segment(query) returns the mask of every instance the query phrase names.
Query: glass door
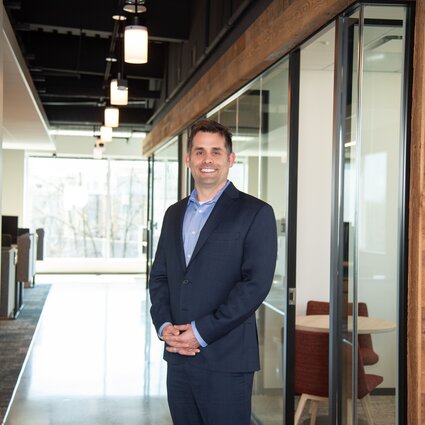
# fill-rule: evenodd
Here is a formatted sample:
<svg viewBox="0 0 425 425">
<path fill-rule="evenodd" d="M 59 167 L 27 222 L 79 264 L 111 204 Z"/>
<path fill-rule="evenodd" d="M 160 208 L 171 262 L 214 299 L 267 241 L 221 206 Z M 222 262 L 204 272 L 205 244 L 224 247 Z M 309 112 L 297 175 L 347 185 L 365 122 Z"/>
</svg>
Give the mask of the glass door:
<svg viewBox="0 0 425 425">
<path fill-rule="evenodd" d="M 398 371 L 404 366 L 400 362 L 405 343 L 399 335 L 400 294 L 405 283 L 401 272 L 404 260 L 402 249 L 404 206 L 403 199 L 405 175 L 406 123 L 403 118 L 406 110 L 406 95 L 409 76 L 406 72 L 406 32 L 407 8 L 403 6 L 375 6 L 361 5 L 356 11 L 339 21 L 341 40 L 341 67 L 345 72 L 339 82 L 342 95 L 340 99 L 339 146 L 339 168 L 338 172 L 340 200 L 338 241 L 334 248 L 334 257 L 339 259 L 336 264 L 334 285 L 334 340 L 333 359 L 340 369 L 334 371 L 333 423 L 352 424 L 362 423 L 391 425 L 402 422 L 399 405 L 402 396 Z M 337 405 L 338 392 L 342 403 Z"/>
</svg>

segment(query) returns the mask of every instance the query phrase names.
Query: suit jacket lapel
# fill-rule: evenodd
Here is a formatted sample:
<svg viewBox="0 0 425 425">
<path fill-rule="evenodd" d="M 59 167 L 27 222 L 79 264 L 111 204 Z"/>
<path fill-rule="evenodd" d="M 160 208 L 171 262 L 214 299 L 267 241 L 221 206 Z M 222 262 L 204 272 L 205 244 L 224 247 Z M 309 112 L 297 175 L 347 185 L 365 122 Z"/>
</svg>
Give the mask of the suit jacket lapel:
<svg viewBox="0 0 425 425">
<path fill-rule="evenodd" d="M 186 268 L 186 263 L 184 250 L 183 237 L 182 233 L 183 229 L 183 223 L 186 209 L 188 201 L 188 196 L 181 201 L 176 214 L 175 219 L 175 223 L 174 227 L 175 231 L 175 237 L 179 260 L 184 271 Z"/>
<path fill-rule="evenodd" d="M 208 239 L 210 235 L 228 212 L 231 205 L 234 201 L 234 197 L 235 198 L 239 197 L 239 192 L 231 182 L 226 189 L 222 194 L 213 209 L 201 232 L 190 261 L 188 267 Z"/>
</svg>

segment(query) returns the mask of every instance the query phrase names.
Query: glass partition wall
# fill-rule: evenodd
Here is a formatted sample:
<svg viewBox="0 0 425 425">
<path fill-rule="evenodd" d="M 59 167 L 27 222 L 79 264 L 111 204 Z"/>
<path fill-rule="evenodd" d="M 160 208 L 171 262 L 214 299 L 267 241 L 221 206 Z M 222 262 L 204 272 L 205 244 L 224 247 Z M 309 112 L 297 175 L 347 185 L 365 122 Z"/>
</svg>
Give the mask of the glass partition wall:
<svg viewBox="0 0 425 425">
<path fill-rule="evenodd" d="M 151 190 L 150 195 L 151 195 L 148 221 L 149 243 L 147 270 L 150 270 L 156 251 L 161 229 L 164 214 L 168 207 L 178 201 L 179 185 L 179 143 L 177 137 L 168 143 L 161 149 L 155 152 L 150 172 Z"/>
<path fill-rule="evenodd" d="M 267 425 L 287 425 L 307 423 L 388 425 L 405 423 L 404 395 L 401 381 L 405 343 L 398 317 L 404 301 L 400 296 L 406 282 L 401 272 L 403 265 L 403 222 L 406 164 L 406 120 L 402 119 L 407 109 L 408 75 L 405 57 L 411 48 L 406 38 L 409 7 L 402 4 L 388 6 L 382 3 L 376 6 L 357 4 L 207 115 L 232 129 L 236 161 L 228 176 L 238 188 L 270 203 L 275 210 L 278 239 L 278 256 L 272 289 L 257 313 L 257 322 L 262 369 L 255 375 L 253 395 L 253 423 Z M 154 197 L 159 196 L 154 207 L 153 230 L 158 234 L 164 209 L 177 197 L 178 148 L 175 142 L 154 155 Z"/>
<path fill-rule="evenodd" d="M 297 326 L 295 333 L 295 373 L 294 388 L 296 395 L 295 423 L 307 421 L 313 412 L 317 411 L 317 415 L 321 417 L 329 414 L 327 395 L 329 390 L 328 379 L 329 334 L 325 332 L 317 332 L 314 328 L 317 318 L 321 316 L 325 328 L 329 329 L 330 297 L 330 248 L 332 171 L 334 75 L 335 37 L 335 27 L 333 23 L 300 47 L 299 136 L 298 153 L 296 273 L 296 305 L 297 321 L 310 320 L 312 329 L 307 329 Z"/>
</svg>

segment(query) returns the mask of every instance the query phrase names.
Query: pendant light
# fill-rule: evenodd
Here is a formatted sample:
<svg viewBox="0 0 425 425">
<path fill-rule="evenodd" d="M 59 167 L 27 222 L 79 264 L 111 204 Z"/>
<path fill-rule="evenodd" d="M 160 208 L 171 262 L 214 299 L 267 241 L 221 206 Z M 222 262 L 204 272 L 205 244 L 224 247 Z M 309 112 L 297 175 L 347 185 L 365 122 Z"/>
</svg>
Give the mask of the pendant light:
<svg viewBox="0 0 425 425">
<path fill-rule="evenodd" d="M 105 108 L 104 113 L 104 122 L 105 126 L 109 127 L 114 128 L 119 126 L 119 110 L 117 107 L 109 106 Z"/>
<path fill-rule="evenodd" d="M 110 103 L 113 105 L 120 105 L 120 106 L 128 104 L 128 83 L 126 79 L 124 79 L 124 48 L 123 43 L 119 43 L 120 49 L 120 72 L 118 72 L 117 78 L 111 80 L 110 85 Z M 116 14 L 112 18 L 118 21 L 118 34 L 122 33 L 121 23 L 126 19 L 123 15 Z"/>
<path fill-rule="evenodd" d="M 96 159 L 102 159 L 102 157 L 104 150 L 104 145 L 101 140 L 97 139 L 93 149 L 93 158 Z"/>
<path fill-rule="evenodd" d="M 148 32 L 146 27 L 139 25 L 137 16 L 135 16 L 131 25 L 126 26 L 124 34 L 125 58 L 125 62 L 135 64 L 142 64 L 147 63 L 148 59 Z"/>
<path fill-rule="evenodd" d="M 119 73 L 117 79 L 112 79 L 110 85 L 110 103 L 113 105 L 128 105 L 128 85 L 127 80 L 121 78 L 121 74 Z"/>
<path fill-rule="evenodd" d="M 129 25 L 126 26 L 124 32 L 124 59 L 126 63 L 139 64 L 147 63 L 148 59 L 148 31 L 146 27 L 140 24 L 139 18 L 137 14 L 146 11 L 146 7 L 143 5 L 145 1 L 134 0 L 134 16 Z"/>
<path fill-rule="evenodd" d="M 101 126 L 100 131 L 100 138 L 101 142 L 112 142 L 112 128 L 107 126 Z"/>
</svg>

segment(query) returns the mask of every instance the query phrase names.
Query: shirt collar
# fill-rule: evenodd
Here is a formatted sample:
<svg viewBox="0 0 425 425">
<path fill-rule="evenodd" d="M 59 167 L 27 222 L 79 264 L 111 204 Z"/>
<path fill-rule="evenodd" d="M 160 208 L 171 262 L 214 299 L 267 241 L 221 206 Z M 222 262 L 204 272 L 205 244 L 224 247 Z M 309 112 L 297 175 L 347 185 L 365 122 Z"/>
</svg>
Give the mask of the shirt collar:
<svg viewBox="0 0 425 425">
<path fill-rule="evenodd" d="M 224 186 L 212 199 L 202 203 L 205 205 L 206 204 L 208 205 L 216 203 L 224 191 L 230 183 L 229 179 Z M 191 194 L 188 201 L 188 206 L 191 202 L 197 205 L 201 205 L 197 199 L 197 191 L 198 190 L 194 189 Z"/>
</svg>

